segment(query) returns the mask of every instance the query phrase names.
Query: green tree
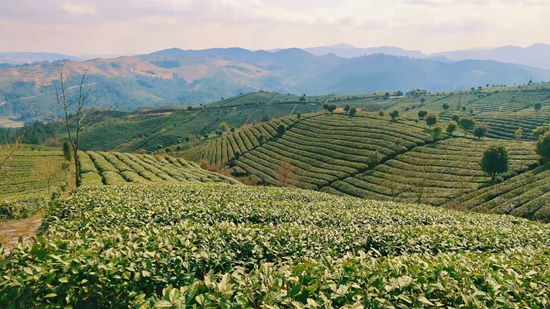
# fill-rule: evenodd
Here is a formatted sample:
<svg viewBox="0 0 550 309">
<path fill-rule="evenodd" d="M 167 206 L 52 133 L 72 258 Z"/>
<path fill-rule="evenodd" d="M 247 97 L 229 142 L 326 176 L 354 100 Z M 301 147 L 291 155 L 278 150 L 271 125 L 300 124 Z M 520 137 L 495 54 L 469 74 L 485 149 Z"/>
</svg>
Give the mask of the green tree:
<svg viewBox="0 0 550 309">
<path fill-rule="evenodd" d="M 446 131 L 449 135 L 453 136 L 453 134 L 456 130 L 458 127 L 457 123 L 454 121 L 450 121 L 446 129 Z"/>
<path fill-rule="evenodd" d="M 261 145 L 262 144 L 265 142 L 265 138 L 264 135 L 259 135 L 258 137 L 258 141 Z"/>
<path fill-rule="evenodd" d="M 347 114 L 349 112 L 351 108 L 350 105 L 346 105 L 344 109 L 344 110 Z"/>
<path fill-rule="evenodd" d="M 540 155 L 543 160 L 544 165 L 545 164 L 549 162 L 550 156 L 550 132 L 547 132 L 547 133 L 540 137 L 536 145 L 536 152 Z"/>
<path fill-rule="evenodd" d="M 332 113 L 336 110 L 337 106 L 335 105 L 330 105 L 328 109 L 329 112 Z"/>
<path fill-rule="evenodd" d="M 476 125 L 476 121 L 473 117 L 469 116 L 465 117 L 460 118 L 458 125 L 465 131 L 470 131 L 474 129 Z"/>
<path fill-rule="evenodd" d="M 476 125 L 473 132 L 474 136 L 478 137 L 480 139 L 486 136 L 489 130 L 487 125 L 483 123 L 480 123 Z"/>
<path fill-rule="evenodd" d="M 389 114 L 392 119 L 392 121 L 396 121 L 396 120 L 399 116 L 399 111 L 397 110 L 393 110 L 395 111 L 390 112 L 390 114 Z"/>
<path fill-rule="evenodd" d="M 509 168 L 509 157 L 508 152 L 505 147 L 501 145 L 493 144 L 488 147 L 484 152 L 482 159 L 480 163 L 482 170 L 490 176 L 493 181 L 498 174 L 507 172 Z"/>
<path fill-rule="evenodd" d="M 384 99 L 386 99 L 386 100 L 390 98 L 390 93 L 388 92 L 387 91 L 384 95 Z"/>
<path fill-rule="evenodd" d="M 297 114 L 297 119 L 300 120 L 302 116 L 302 114 L 300 113 Z"/>
<path fill-rule="evenodd" d="M 540 126 L 535 128 L 532 132 L 533 136 L 537 139 L 544 135 L 548 132 L 550 131 L 550 125 L 546 125 L 544 126 Z"/>
<path fill-rule="evenodd" d="M 457 115 L 453 115 L 451 119 L 453 120 L 451 121 L 454 121 L 458 124 L 460 120 L 460 117 Z"/>
<path fill-rule="evenodd" d="M 540 111 L 542 108 L 542 103 L 538 102 L 540 103 L 536 103 L 534 106 L 535 111 Z"/>
<path fill-rule="evenodd" d="M 300 97 L 299 102 L 303 102 L 302 103 L 306 101 L 306 100 L 305 96 L 301 96 L 303 97 Z"/>
<path fill-rule="evenodd" d="M 523 130 L 521 127 L 517 129 L 514 133 L 514 138 L 519 141 L 520 140 L 521 140 L 523 134 Z"/>
<path fill-rule="evenodd" d="M 418 112 L 418 116 L 420 119 L 424 119 L 428 113 L 429 112 L 425 110 L 421 110 Z"/>
<path fill-rule="evenodd" d="M 423 104 L 427 101 L 426 100 L 423 96 L 420 100 L 421 104 Z"/>
<path fill-rule="evenodd" d="M 328 111 L 328 110 L 330 106 L 328 103 L 326 103 L 323 105 L 323 109 Z"/>
<path fill-rule="evenodd" d="M 430 127 L 430 128 L 437 123 L 438 119 L 437 114 L 434 114 L 432 113 L 427 115 L 425 120 L 426 120 L 427 125 L 431 126 Z"/>
<path fill-rule="evenodd" d="M 284 136 L 282 135 L 286 132 L 287 128 L 286 126 L 281 124 L 281 125 L 278 126 L 277 131 L 277 132 L 279 136 Z"/>
<path fill-rule="evenodd" d="M 443 132 L 443 128 L 439 126 L 435 126 L 431 131 L 433 138 L 437 140 L 442 134 Z"/>
<path fill-rule="evenodd" d="M 379 111 L 379 116 L 383 117 L 384 115 L 385 117 L 385 112 L 382 110 Z"/>
<path fill-rule="evenodd" d="M 71 145 L 69 141 L 65 141 L 63 144 L 63 155 L 65 159 L 66 160 L 70 162 L 72 159 L 72 152 Z"/>
<path fill-rule="evenodd" d="M 443 106 L 444 111 L 448 111 L 450 107 L 451 106 L 447 103 L 444 103 Z"/>
<path fill-rule="evenodd" d="M 396 94 L 396 96 L 403 96 L 403 92 L 401 91 L 397 91 Z"/>
<path fill-rule="evenodd" d="M 219 128 L 222 132 L 226 132 L 230 131 L 230 128 L 228 124 L 226 123 L 228 122 L 222 122 L 221 124 L 220 122 Z"/>
<path fill-rule="evenodd" d="M 351 116 L 352 116 L 356 115 L 357 111 L 358 110 L 354 107 L 350 109 L 349 114 Z"/>
<path fill-rule="evenodd" d="M 235 128 L 231 128 L 230 132 L 234 133 L 235 132 Z"/>
</svg>

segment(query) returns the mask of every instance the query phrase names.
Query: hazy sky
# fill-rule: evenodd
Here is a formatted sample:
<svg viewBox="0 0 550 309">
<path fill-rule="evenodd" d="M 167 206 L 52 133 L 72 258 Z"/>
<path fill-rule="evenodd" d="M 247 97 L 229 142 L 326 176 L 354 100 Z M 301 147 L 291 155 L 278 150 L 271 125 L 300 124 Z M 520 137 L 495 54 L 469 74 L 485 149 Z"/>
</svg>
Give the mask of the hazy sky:
<svg viewBox="0 0 550 309">
<path fill-rule="evenodd" d="M 550 44 L 550 0 L 0 0 L 0 51 L 49 51 L 75 55 L 144 53 L 174 47 L 193 49 L 240 46 L 249 49 L 263 49 L 316 46 L 347 43 L 360 47 L 390 45 L 430 52 L 477 47 L 492 47 L 506 45 L 527 46 L 537 42 Z"/>
</svg>

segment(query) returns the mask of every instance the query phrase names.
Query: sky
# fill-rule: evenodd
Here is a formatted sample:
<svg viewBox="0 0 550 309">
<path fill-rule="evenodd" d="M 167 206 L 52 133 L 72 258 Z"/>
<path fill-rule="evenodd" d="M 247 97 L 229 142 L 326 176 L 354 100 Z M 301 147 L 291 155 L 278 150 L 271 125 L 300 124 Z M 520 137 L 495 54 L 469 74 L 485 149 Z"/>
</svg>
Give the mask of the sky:
<svg viewBox="0 0 550 309">
<path fill-rule="evenodd" d="M 494 47 L 508 45 L 527 46 L 537 43 L 550 43 L 550 0 L 0 0 L 0 51 L 57 52 L 72 55 L 114 55 L 147 53 L 167 48 L 200 49 L 219 47 L 241 47 L 253 50 L 297 47 L 302 48 L 347 43 L 359 47 L 395 46 L 427 53 L 478 47 Z"/>
</svg>

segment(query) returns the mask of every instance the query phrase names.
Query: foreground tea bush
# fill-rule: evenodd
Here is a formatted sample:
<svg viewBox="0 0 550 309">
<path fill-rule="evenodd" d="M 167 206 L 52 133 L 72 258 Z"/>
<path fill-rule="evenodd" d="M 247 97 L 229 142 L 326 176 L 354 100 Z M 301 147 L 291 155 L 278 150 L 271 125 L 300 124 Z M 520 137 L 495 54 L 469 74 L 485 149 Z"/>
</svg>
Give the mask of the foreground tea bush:
<svg viewBox="0 0 550 309">
<path fill-rule="evenodd" d="M 290 189 L 188 183 L 184 184 L 93 187 L 79 189 L 68 198 L 53 205 L 43 227 L 45 233 L 28 246 L 20 245 L 0 261 L 0 307 L 15 308 L 107 307 L 111 308 L 146 307 L 208 307 L 237 308 L 308 307 L 338 308 L 343 306 L 372 308 L 449 307 L 483 308 L 488 307 L 544 308 L 548 306 L 550 274 L 548 270 L 550 233 L 546 225 L 509 217 L 452 212 L 441 209 L 361 200 Z"/>
</svg>

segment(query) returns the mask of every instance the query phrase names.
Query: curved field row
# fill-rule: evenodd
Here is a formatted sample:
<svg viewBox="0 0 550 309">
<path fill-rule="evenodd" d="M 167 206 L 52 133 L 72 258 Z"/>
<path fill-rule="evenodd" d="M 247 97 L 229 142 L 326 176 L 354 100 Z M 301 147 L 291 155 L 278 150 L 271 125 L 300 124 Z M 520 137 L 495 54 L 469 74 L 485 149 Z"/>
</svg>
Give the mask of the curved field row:
<svg viewBox="0 0 550 309">
<path fill-rule="evenodd" d="M 218 174 L 203 170 L 197 165 L 181 159 L 161 156 L 140 155 L 121 153 L 99 152 L 93 152 L 81 153 L 82 186 L 104 185 L 120 185 L 128 183 L 174 182 L 222 182 L 236 184 L 235 180 L 229 178 Z"/>
<path fill-rule="evenodd" d="M 277 127 L 282 124 L 288 127 L 293 126 L 298 119 L 292 116 L 275 120 L 233 133 L 229 134 L 200 146 L 195 147 L 185 152 L 184 155 L 189 160 L 197 161 L 205 160 L 214 165 L 221 166 L 226 165 L 237 157 L 258 147 L 262 144 L 276 137 L 277 135 Z"/>
<path fill-rule="evenodd" d="M 281 137 L 274 139 L 251 151 L 244 154 L 236 163 L 239 169 L 235 171 L 241 174 L 243 170 L 247 175 L 255 175 L 261 179 L 267 184 L 287 184 L 317 190 L 328 186 L 336 181 L 341 180 L 366 170 L 372 165 L 380 161 L 421 145 L 431 142 L 432 138 L 423 128 L 400 123 L 394 123 L 379 119 L 363 117 L 352 117 L 334 114 L 328 114 L 300 121 Z"/>
<path fill-rule="evenodd" d="M 546 167 L 542 167 L 531 172 L 525 173 L 511 178 L 501 183 L 472 192 L 449 202 L 443 205 L 445 207 L 460 210 L 470 210 L 480 212 L 484 212 L 504 214 L 509 214 L 513 215 L 541 221 L 550 222 L 550 168 Z"/>
<path fill-rule="evenodd" d="M 488 183 L 490 179 L 481 169 L 479 164 L 484 150 L 494 141 L 488 140 L 475 140 L 455 138 L 416 148 L 368 171 L 332 184 L 332 188 L 344 193 L 360 197 L 381 200 L 390 200 L 437 205 L 444 204 L 463 194 L 477 190 Z M 508 141 L 504 142 L 510 154 L 510 168 L 509 175 L 519 174 L 528 170 L 537 164 L 538 157 L 534 150 L 532 143 Z"/>
<path fill-rule="evenodd" d="M 468 108 L 474 108 L 476 112 L 513 112 L 533 107 L 532 106 L 536 103 L 542 102 L 550 96 L 550 92 L 522 92 L 518 91 L 513 93 L 505 92 L 494 93 L 468 104 Z"/>
</svg>

